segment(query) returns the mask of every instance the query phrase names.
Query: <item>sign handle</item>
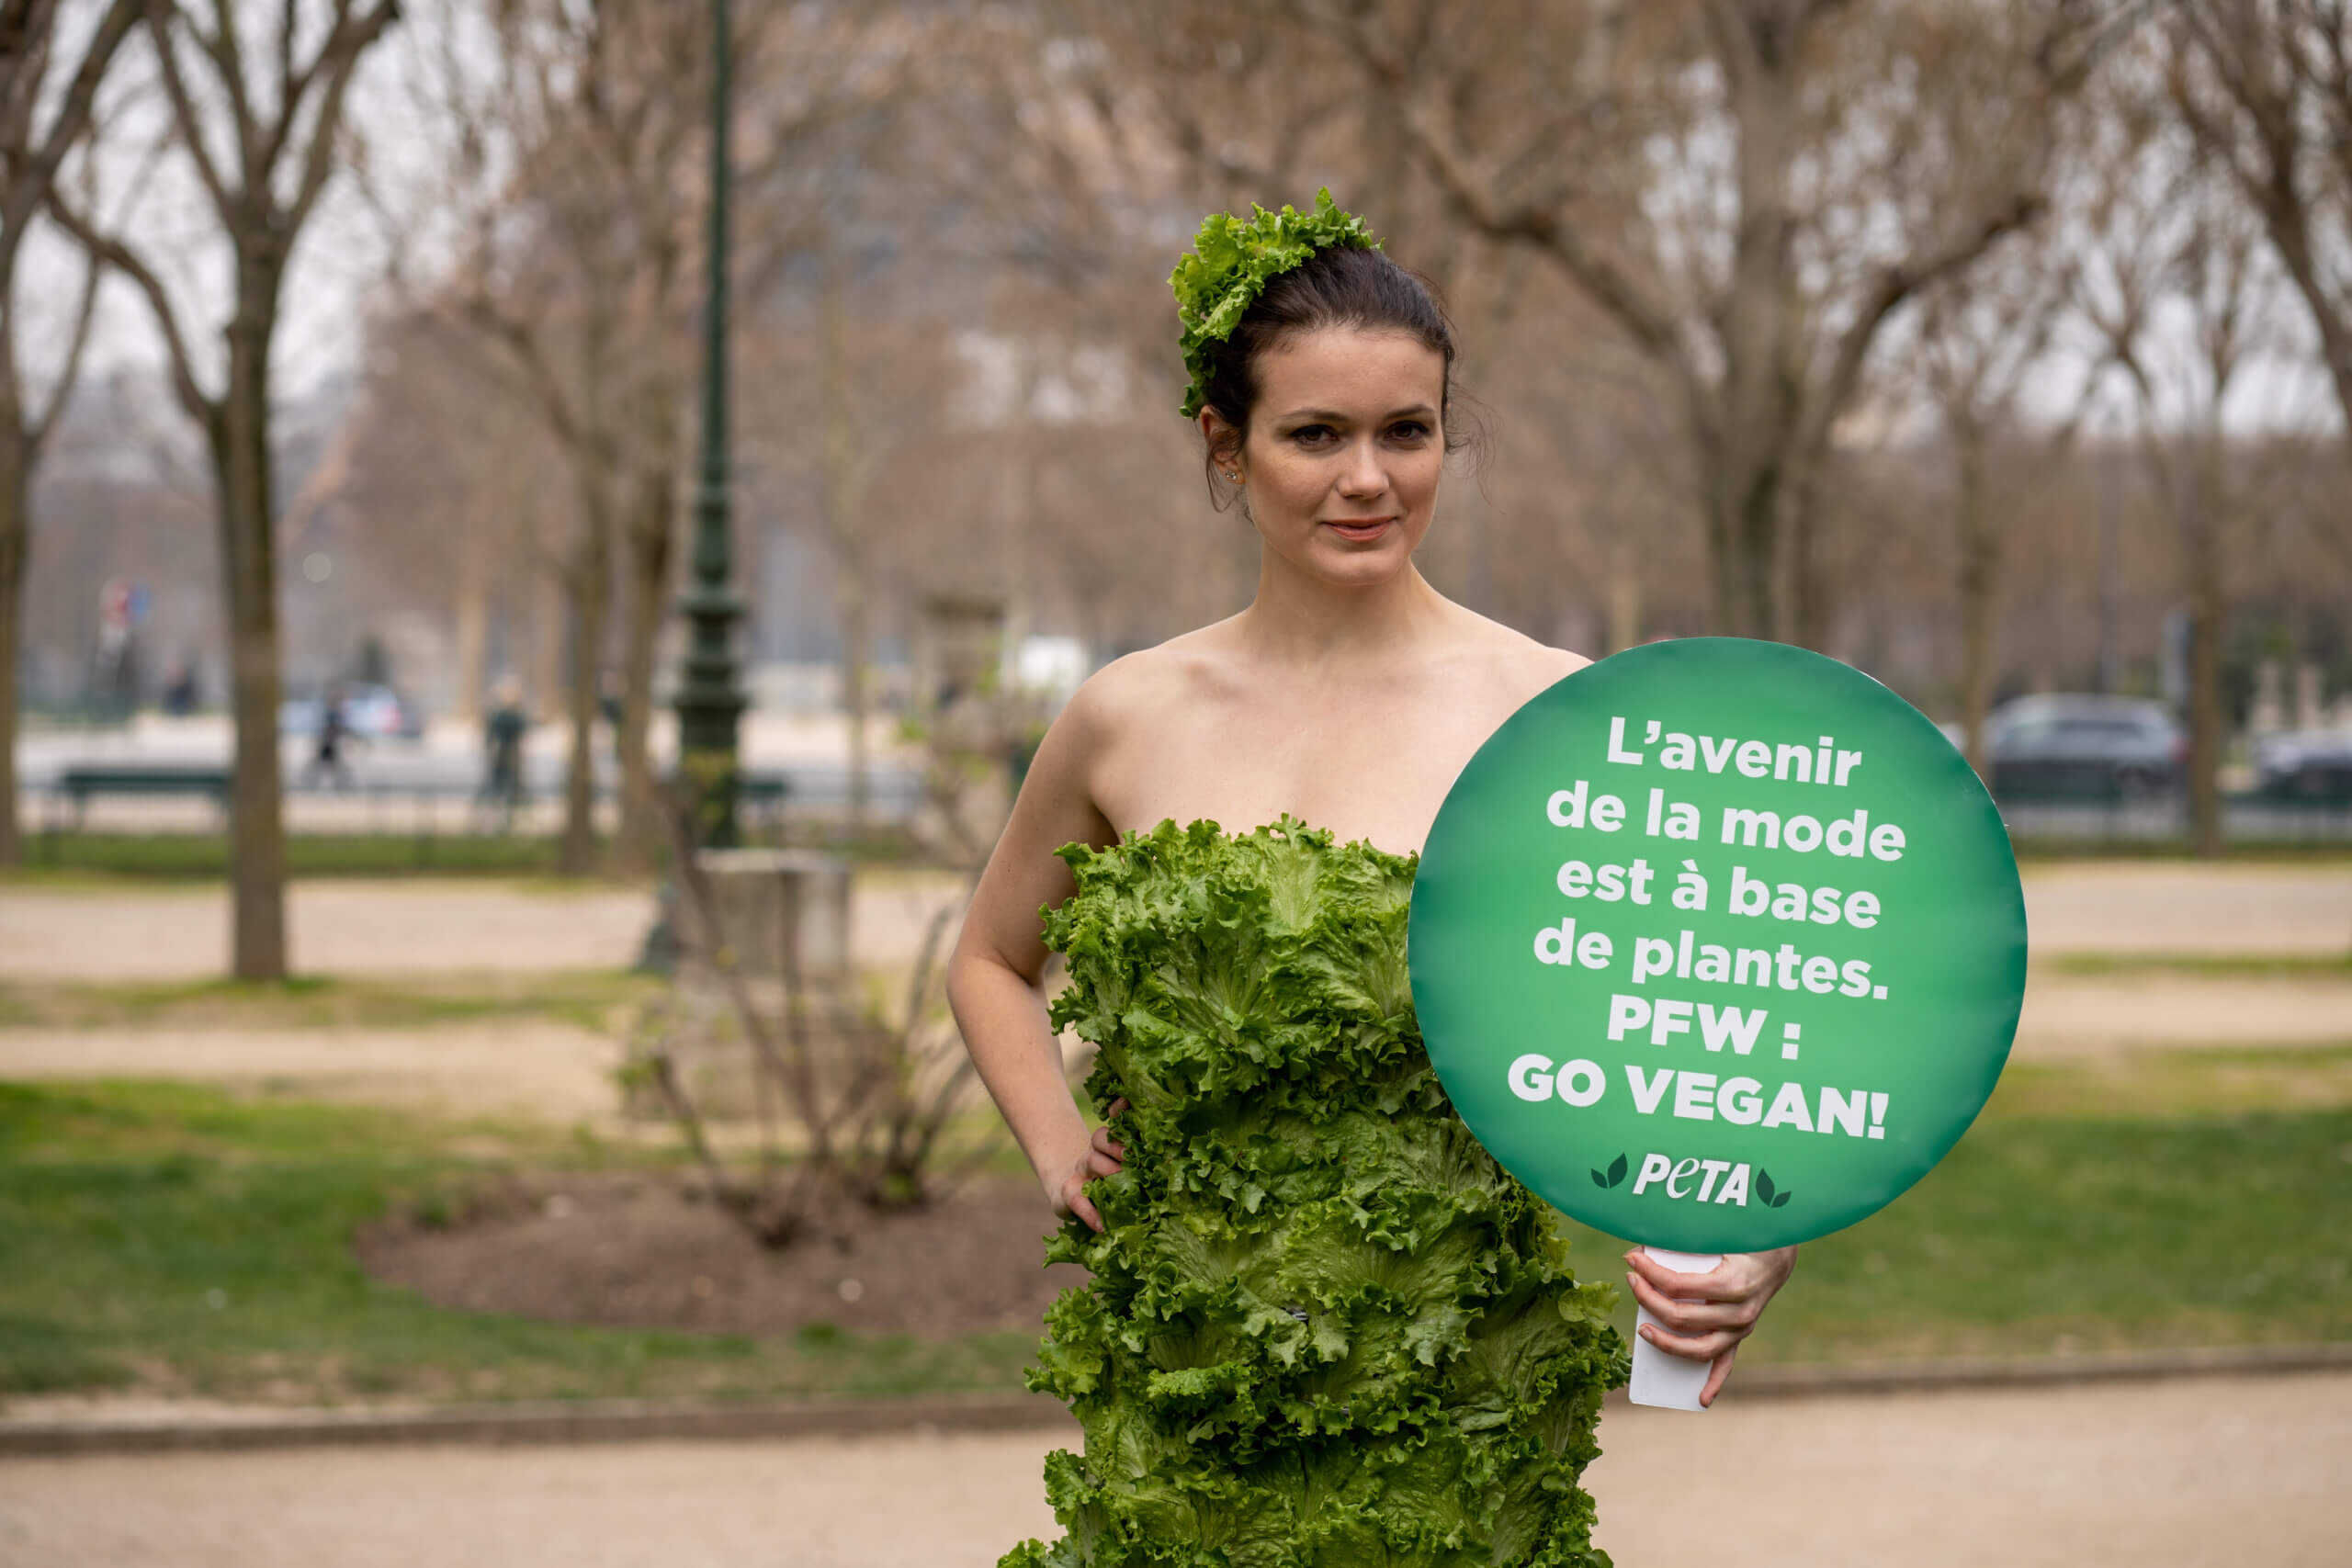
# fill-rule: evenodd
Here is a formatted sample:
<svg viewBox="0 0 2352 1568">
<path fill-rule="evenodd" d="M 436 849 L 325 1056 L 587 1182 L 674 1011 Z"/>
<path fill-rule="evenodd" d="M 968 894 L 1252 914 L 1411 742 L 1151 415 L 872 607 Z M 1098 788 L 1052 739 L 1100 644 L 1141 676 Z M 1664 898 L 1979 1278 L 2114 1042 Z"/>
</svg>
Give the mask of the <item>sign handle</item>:
<svg viewBox="0 0 2352 1568">
<path fill-rule="evenodd" d="M 1632 1404 L 1688 1411 L 1702 1411 L 1700 1397 L 1712 1369 L 1712 1363 L 1673 1355 L 1637 1336 L 1634 1344 L 1629 1395 Z M 1721 1255 L 1690 1254 L 1645 1247 L 1644 1251 L 1668 1269 L 1679 1273 L 1701 1274 L 1710 1272 L 1722 1262 Z M 1637 1306 L 1637 1326 L 1657 1323 L 1646 1308 Z"/>
</svg>

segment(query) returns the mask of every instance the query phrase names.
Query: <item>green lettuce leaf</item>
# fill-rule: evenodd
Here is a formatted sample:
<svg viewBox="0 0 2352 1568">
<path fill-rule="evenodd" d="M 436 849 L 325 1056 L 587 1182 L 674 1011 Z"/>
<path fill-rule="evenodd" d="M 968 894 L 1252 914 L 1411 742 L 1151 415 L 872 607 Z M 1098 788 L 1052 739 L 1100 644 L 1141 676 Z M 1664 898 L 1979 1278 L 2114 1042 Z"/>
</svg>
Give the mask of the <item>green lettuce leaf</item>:
<svg viewBox="0 0 2352 1568">
<path fill-rule="evenodd" d="M 1411 1008 L 1405 942 L 1415 863 L 1284 820 L 1235 838 L 1208 822 L 1162 826 L 1104 850 L 1066 847 L 1078 893 L 1046 917 L 1047 942 L 1068 956 L 1071 978 L 1051 1015 L 1100 1047 L 1087 1090 L 1099 1110 L 1128 1100 L 1114 1126 L 1128 1149 L 1125 1170 L 1089 1188 L 1106 1224 L 1099 1235 L 1072 1220 L 1048 1245 L 1049 1258 L 1083 1264 L 1092 1279 L 1057 1300 L 1029 1385 L 1069 1402 L 1084 1430 L 1084 1452 L 1049 1458 L 1046 1494 L 1068 1534 L 1057 1543 L 1024 1542 L 1002 1568 L 1587 1568 L 1608 1559 L 1591 1547 L 1592 1501 L 1580 1488 L 1604 1390 L 1625 1381 L 1628 1352 L 1608 1322 L 1612 1289 L 1576 1283 L 1548 1210 L 1494 1162 L 1457 1118 L 1426 1056 Z"/>
<path fill-rule="evenodd" d="M 1312 210 L 1303 213 L 1286 204 L 1276 213 L 1253 205 L 1253 216 L 1246 221 L 1228 213 L 1214 213 L 1203 221 L 1193 252 L 1180 258 L 1169 280 L 1180 312 L 1182 353 L 1192 379 L 1180 412 L 1190 421 L 1202 409 L 1212 345 L 1227 338 L 1272 276 L 1297 265 L 1320 251 L 1336 247 L 1379 248 L 1363 220 L 1338 208 L 1328 189 L 1321 189 Z"/>
</svg>

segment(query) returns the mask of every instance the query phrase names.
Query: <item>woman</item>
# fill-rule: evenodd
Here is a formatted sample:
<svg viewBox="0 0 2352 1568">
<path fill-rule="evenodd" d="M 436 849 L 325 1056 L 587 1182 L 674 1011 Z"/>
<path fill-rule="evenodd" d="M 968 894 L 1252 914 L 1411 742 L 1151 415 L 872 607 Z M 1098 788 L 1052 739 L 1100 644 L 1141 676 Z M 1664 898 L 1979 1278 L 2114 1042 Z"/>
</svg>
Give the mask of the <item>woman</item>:
<svg viewBox="0 0 2352 1568">
<path fill-rule="evenodd" d="M 1145 1157 L 1125 1100 L 1099 1100 L 1112 1124 L 1089 1132 L 1069 1094 L 1037 980 L 1048 954 L 1036 911 L 1070 898 L 1081 877 L 1146 876 L 1135 863 L 1106 870 L 1123 840 L 1167 822 L 1283 826 L 1248 838 L 1260 858 L 1298 840 L 1302 821 L 1371 857 L 1341 871 L 1408 885 L 1416 855 L 1455 775 L 1487 736 L 1523 702 L 1589 660 L 1537 643 L 1446 600 L 1418 572 L 1412 558 L 1433 524 L 1448 447 L 1461 445 L 1452 414 L 1453 336 L 1421 281 L 1387 258 L 1325 193 L 1314 212 L 1212 218 L 1174 278 L 1194 381 L 1183 412 L 1199 424 L 1214 493 L 1238 496 L 1261 543 L 1256 597 L 1235 616 L 1113 663 L 1084 685 L 1047 734 L 980 883 L 950 968 L 950 998 L 979 1072 L 1058 1212 L 1104 1231 L 1095 1195 L 1135 1188 L 1129 1149 Z M 1670 1332 L 1642 1331 L 1668 1352 L 1714 1362 L 1703 1398 L 1712 1402 L 1743 1338 L 1792 1266 L 1792 1250 L 1730 1258 L 1706 1277 L 1678 1275 L 1634 1253 L 1628 1285 Z M 1142 1562 L 1111 1540 L 1146 1529 L 1117 1516 L 1172 1460 L 1096 1453 L 1113 1441 L 1090 1424 L 1087 1461 L 1048 1474 L 1071 1539 L 1035 1562 Z M 1281 1408 L 1202 1416 L 1188 1431 L 1216 1433 L 1237 1465 L 1263 1463 L 1320 1408 L 1286 1393 Z M 1049 1384 L 1080 1395 L 1121 1376 L 1159 1399 L 1172 1384 L 1150 1376 L 1173 1352 L 1148 1348 L 1160 1320 L 1096 1331 L 1110 1362 Z M 1499 1558 L 1469 1504 L 1453 1532 L 1479 1561 L 1573 1562 L 1583 1549 Z M 1160 830 L 1158 863 L 1224 872 L 1198 851 L 1244 846 Z M 1182 1105 L 1155 1106 L 1158 1158 L 1189 1157 Z M 1283 1231 L 1212 1218 L 1193 1228 L 1230 1233 L 1240 1254 L 1283 1246 Z M 1565 1269 L 1542 1259 L 1510 1264 L 1564 1303 L 1575 1293 Z M 1188 1520 L 1227 1483 L 1214 1474 L 1191 1483 Z M 1117 1260 L 1075 1241 L 1059 1252 L 1102 1270 Z M 1383 1422 L 1433 1420 L 1444 1397 Z M 1398 1552 L 1395 1531 L 1435 1529 L 1391 1520 L 1380 1551 Z M 1129 1205 L 1148 1250 L 1154 1212 Z M 1330 859 L 1329 840 L 1307 835 L 1318 868 Z M 1311 1331 L 1311 1306 L 1276 1303 Z M 1114 1073 L 1097 1092 L 1136 1092 Z M 1421 1353 L 1432 1383 L 1446 1357 Z M 1546 1483 L 1562 1508 L 1574 1488 Z M 1186 1450 L 1194 1471 L 1219 1461 Z M 1464 1180 L 1488 1180 L 1489 1160 Z"/>
</svg>

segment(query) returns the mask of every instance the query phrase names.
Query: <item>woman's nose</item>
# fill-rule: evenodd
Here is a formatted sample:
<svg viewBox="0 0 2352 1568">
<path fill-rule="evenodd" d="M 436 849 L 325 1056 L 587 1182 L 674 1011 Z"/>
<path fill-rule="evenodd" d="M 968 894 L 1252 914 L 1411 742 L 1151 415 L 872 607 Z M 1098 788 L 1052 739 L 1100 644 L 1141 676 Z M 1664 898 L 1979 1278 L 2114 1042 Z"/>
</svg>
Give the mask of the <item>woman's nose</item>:
<svg viewBox="0 0 2352 1568">
<path fill-rule="evenodd" d="M 1385 471 L 1379 460 L 1379 455 L 1370 441 L 1363 441 L 1351 446 L 1348 463 L 1339 480 L 1342 493 L 1353 498 L 1365 498 L 1379 494 L 1387 488 Z"/>
</svg>

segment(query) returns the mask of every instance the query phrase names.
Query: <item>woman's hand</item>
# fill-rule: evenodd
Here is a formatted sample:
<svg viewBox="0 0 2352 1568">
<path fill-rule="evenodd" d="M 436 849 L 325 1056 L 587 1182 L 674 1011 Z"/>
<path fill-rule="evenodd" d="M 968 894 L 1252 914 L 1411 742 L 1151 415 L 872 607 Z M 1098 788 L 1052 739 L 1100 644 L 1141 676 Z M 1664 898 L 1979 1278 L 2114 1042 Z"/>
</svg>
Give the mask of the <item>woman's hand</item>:
<svg viewBox="0 0 2352 1568">
<path fill-rule="evenodd" d="M 1739 1342 L 1750 1334 L 1769 1301 L 1787 1280 L 1795 1264 L 1795 1247 L 1763 1253 L 1725 1255 L 1714 1269 L 1702 1275 L 1671 1271 L 1640 1247 L 1627 1253 L 1628 1282 L 1637 1301 L 1658 1321 L 1657 1325 L 1645 1325 L 1637 1332 L 1657 1348 L 1676 1356 L 1713 1362 L 1699 1401 L 1710 1406 L 1728 1377 Z"/>
<path fill-rule="evenodd" d="M 1123 1168 L 1125 1146 L 1113 1139 L 1107 1124 L 1092 1130 L 1087 1149 L 1057 1181 L 1047 1179 L 1047 1194 L 1057 1215 L 1075 1214 L 1098 1234 L 1104 1227 L 1101 1216 L 1082 1190 L 1090 1180 L 1118 1173 Z M 1107 1111 L 1106 1120 L 1116 1118 L 1128 1105 L 1124 1098 L 1114 1100 Z"/>
</svg>

